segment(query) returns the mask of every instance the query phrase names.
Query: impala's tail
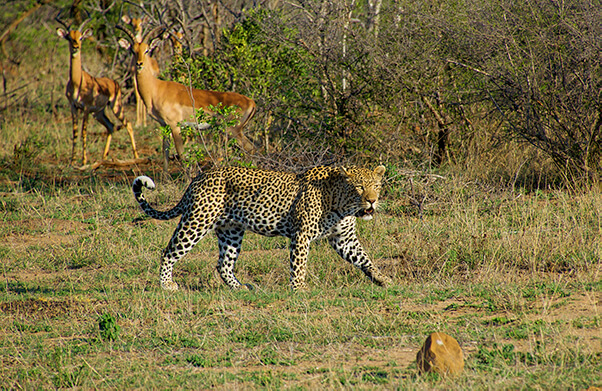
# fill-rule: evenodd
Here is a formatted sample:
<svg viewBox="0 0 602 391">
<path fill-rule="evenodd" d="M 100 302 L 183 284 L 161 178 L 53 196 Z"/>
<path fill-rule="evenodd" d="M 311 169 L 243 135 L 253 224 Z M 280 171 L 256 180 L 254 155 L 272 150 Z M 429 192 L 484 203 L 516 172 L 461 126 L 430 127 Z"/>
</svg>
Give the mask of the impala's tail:
<svg viewBox="0 0 602 391">
<path fill-rule="evenodd" d="M 152 218 L 160 220 L 168 220 L 180 216 L 184 211 L 184 202 L 185 195 L 175 207 L 167 211 L 159 211 L 153 208 L 147 201 L 142 191 L 143 186 L 154 191 L 156 187 L 152 179 L 146 176 L 139 176 L 133 181 L 132 188 L 135 198 L 145 213 Z"/>
</svg>

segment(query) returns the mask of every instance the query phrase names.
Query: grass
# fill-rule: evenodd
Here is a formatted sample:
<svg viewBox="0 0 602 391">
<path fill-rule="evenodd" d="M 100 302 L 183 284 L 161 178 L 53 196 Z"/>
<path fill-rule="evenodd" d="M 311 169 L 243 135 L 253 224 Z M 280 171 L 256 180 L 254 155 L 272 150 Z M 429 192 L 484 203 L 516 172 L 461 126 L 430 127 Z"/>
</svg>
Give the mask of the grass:
<svg viewBox="0 0 602 391">
<path fill-rule="evenodd" d="M 84 173 L 47 164 L 52 175 L 31 164 L 21 173 L 10 169 L 2 171 L 0 241 L 3 281 L 0 287 L 0 349 L 2 360 L 1 382 L 7 388 L 188 388 L 313 389 L 317 388 L 404 389 L 582 389 L 602 383 L 599 301 L 602 296 L 600 276 L 600 193 L 593 189 L 574 195 L 559 190 L 527 194 L 508 188 L 489 189 L 472 185 L 454 174 L 422 188 L 428 203 L 420 219 L 403 195 L 411 193 L 402 180 L 390 178 L 380 214 L 374 222 L 359 222 L 359 236 L 380 267 L 397 282 L 386 290 L 373 285 L 360 273 L 339 259 L 324 241 L 311 246 L 308 292 L 291 293 L 288 287 L 287 240 L 247 234 L 237 272 L 240 279 L 257 287 L 253 292 L 228 291 L 215 271 L 217 248 L 215 237 L 207 237 L 175 267 L 175 278 L 183 289 L 175 294 L 161 291 L 158 282 L 159 256 L 177 223 L 142 219 L 129 187 L 135 171 Z M 427 335 L 437 330 L 456 337 L 466 355 L 466 371 L 458 378 L 418 377 L 414 357 Z M 185 181 L 164 182 L 151 166 L 144 171 L 156 178 L 160 189 L 151 196 L 164 206 L 177 202 Z"/>
</svg>

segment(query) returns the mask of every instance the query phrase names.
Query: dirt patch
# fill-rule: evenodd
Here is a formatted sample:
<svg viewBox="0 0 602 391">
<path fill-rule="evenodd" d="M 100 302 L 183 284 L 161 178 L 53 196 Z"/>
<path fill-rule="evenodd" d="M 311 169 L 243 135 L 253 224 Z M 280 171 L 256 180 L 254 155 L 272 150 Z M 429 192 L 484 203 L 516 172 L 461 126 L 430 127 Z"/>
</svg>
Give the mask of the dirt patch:
<svg viewBox="0 0 602 391">
<path fill-rule="evenodd" d="M 14 250 L 22 250 L 28 247 L 33 246 L 47 247 L 61 245 L 68 245 L 73 243 L 80 238 L 82 233 L 88 230 L 89 224 L 75 221 L 56 219 L 27 219 L 19 221 L 4 222 L 0 223 L 0 229 L 6 233 L 2 238 L 3 244 Z"/>
<path fill-rule="evenodd" d="M 13 232 L 18 233 L 24 233 L 28 231 L 31 231 L 43 233 L 51 232 L 58 233 L 70 233 L 76 231 L 81 231 L 88 227 L 89 224 L 76 221 L 50 218 L 45 218 L 41 219 L 27 219 L 16 221 L 6 222 L 0 223 L 3 228 L 7 228 Z M 81 198 L 73 198 L 73 202 L 78 202 L 76 201 Z"/>
<path fill-rule="evenodd" d="M 52 318 L 62 316 L 68 313 L 80 312 L 87 311 L 89 306 L 93 304 L 90 300 L 76 300 L 72 299 L 64 300 L 52 300 L 39 298 L 39 299 L 20 300 L 2 303 L 0 303 L 0 310 L 2 313 L 16 317 L 25 317 L 28 319 Z"/>
</svg>

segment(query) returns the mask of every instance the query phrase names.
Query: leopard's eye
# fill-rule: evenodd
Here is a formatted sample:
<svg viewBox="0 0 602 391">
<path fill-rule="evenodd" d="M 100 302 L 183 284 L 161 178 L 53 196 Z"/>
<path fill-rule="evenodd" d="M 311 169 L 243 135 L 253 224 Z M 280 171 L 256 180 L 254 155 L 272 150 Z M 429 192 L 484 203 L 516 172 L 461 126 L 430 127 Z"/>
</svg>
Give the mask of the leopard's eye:
<svg viewBox="0 0 602 391">
<path fill-rule="evenodd" d="M 361 185 L 355 185 L 356 190 L 363 192 L 364 191 L 364 187 Z"/>
</svg>

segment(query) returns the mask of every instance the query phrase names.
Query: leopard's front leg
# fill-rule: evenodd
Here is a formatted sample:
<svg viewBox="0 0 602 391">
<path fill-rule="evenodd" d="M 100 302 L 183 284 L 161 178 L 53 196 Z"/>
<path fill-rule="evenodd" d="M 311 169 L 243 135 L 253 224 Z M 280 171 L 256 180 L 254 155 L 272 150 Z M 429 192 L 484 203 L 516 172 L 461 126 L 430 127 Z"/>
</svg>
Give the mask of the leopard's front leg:
<svg viewBox="0 0 602 391">
<path fill-rule="evenodd" d="M 290 248 L 290 270 L 291 274 L 290 281 L 292 290 L 302 290 L 307 288 L 306 280 L 307 270 L 307 262 L 309 251 L 310 242 L 311 242 L 309 235 L 303 233 L 299 233 L 291 239 Z"/>
<path fill-rule="evenodd" d="M 355 217 L 347 217 L 349 220 L 345 222 L 335 234 L 331 235 L 328 239 L 329 243 L 338 254 L 345 260 L 362 270 L 370 280 L 381 286 L 385 287 L 392 284 L 392 280 L 381 272 L 372 262 L 359 241 L 355 232 Z"/>
<path fill-rule="evenodd" d="M 163 289 L 169 291 L 178 291 L 178 284 L 174 282 L 172 277 L 173 267 L 177 260 L 176 258 L 172 256 L 172 252 L 166 249 L 163 254 L 161 266 L 160 271 L 160 284 Z"/>
</svg>

